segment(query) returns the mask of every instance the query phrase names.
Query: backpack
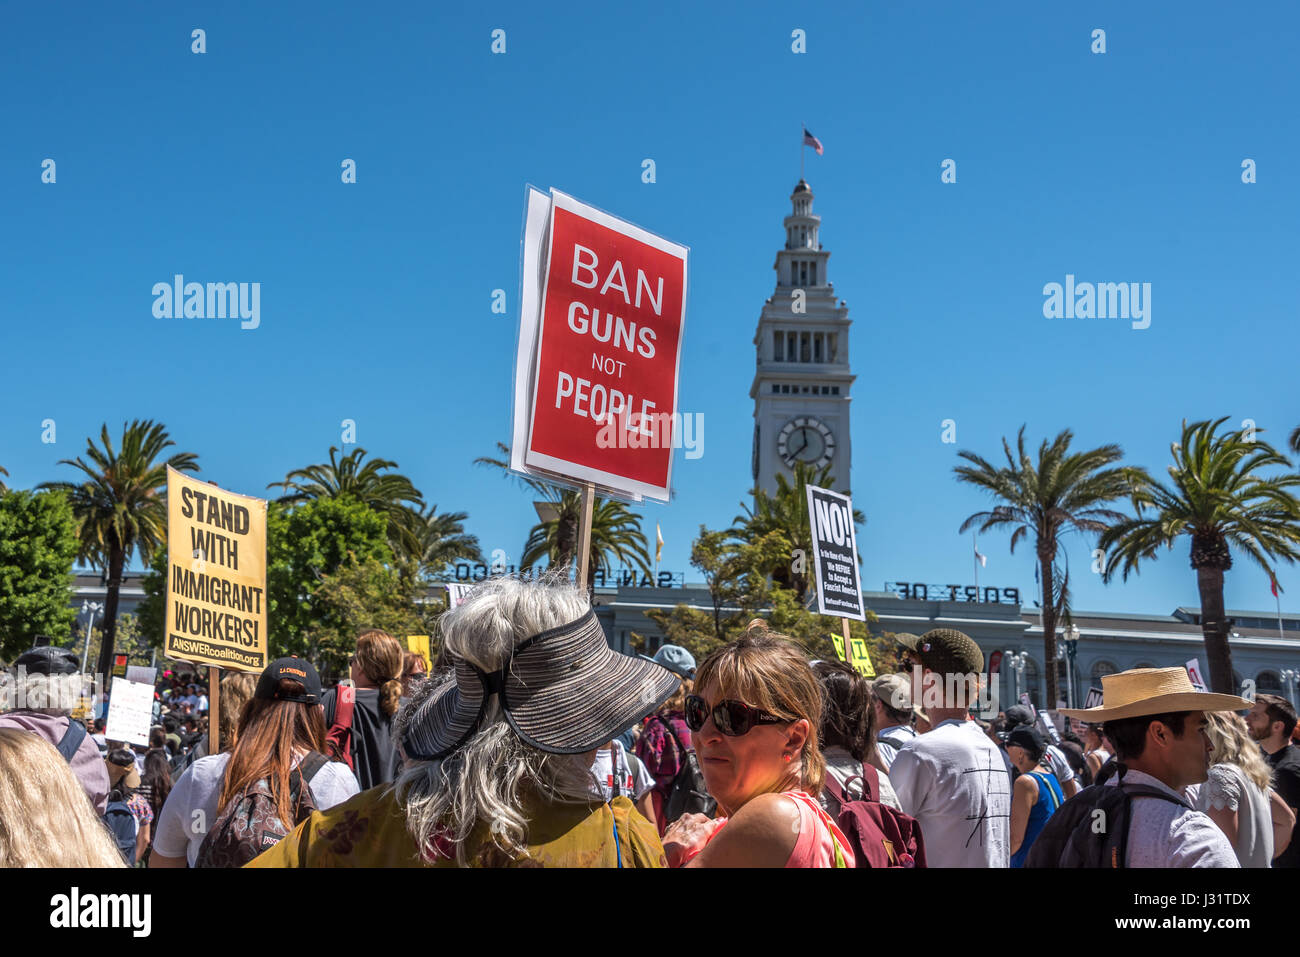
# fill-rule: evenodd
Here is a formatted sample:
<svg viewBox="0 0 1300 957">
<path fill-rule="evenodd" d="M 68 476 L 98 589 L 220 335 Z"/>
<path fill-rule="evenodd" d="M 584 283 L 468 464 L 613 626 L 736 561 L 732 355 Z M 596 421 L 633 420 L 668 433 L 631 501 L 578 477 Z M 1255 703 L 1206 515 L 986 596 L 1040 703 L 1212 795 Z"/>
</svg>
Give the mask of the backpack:
<svg viewBox="0 0 1300 957">
<path fill-rule="evenodd" d="M 349 769 L 354 771 L 351 743 L 353 714 L 355 699 L 355 690 L 354 686 L 341 684 L 336 688 L 335 711 L 334 718 L 327 735 L 327 743 L 331 759 L 345 763 Z"/>
<path fill-rule="evenodd" d="M 835 822 L 848 839 L 855 856 L 857 867 L 878 868 L 923 868 L 927 866 L 923 838 L 919 823 L 912 817 L 879 802 L 879 772 L 873 767 L 863 764 L 863 775 L 850 777 L 843 789 L 829 772 L 826 777 L 825 788 L 839 802 L 841 809 Z M 849 800 L 844 791 L 855 780 L 862 780 L 864 791 L 863 799 Z"/>
<path fill-rule="evenodd" d="M 107 803 L 103 819 L 127 865 L 131 867 L 135 867 L 136 850 L 139 827 L 134 816 L 124 801 L 118 800 Z"/>
<path fill-rule="evenodd" d="M 1161 790 L 1140 784 L 1124 785 L 1122 780 L 1126 767 L 1116 766 L 1120 777 L 1118 787 L 1094 784 L 1082 790 L 1060 807 L 1049 819 L 1035 840 L 1025 861 L 1025 868 L 1125 868 L 1132 797 L 1158 798 L 1188 807 L 1186 803 Z"/>
<path fill-rule="evenodd" d="M 664 803 L 664 825 L 670 824 L 687 813 L 700 813 L 711 818 L 716 811 L 717 801 L 709 794 L 695 750 L 685 747 L 672 726 L 671 720 L 660 718 L 662 724 L 675 741 L 682 757 L 681 765 Z"/>
<path fill-rule="evenodd" d="M 261 779 L 233 798 L 219 815 L 200 845 L 195 867 L 231 868 L 240 867 L 280 841 L 297 825 L 318 809 L 308 785 L 315 775 L 328 761 L 325 755 L 314 752 L 307 755 L 290 774 L 290 798 L 296 810 L 294 822 L 287 828 L 278 816 L 267 779 Z"/>
</svg>

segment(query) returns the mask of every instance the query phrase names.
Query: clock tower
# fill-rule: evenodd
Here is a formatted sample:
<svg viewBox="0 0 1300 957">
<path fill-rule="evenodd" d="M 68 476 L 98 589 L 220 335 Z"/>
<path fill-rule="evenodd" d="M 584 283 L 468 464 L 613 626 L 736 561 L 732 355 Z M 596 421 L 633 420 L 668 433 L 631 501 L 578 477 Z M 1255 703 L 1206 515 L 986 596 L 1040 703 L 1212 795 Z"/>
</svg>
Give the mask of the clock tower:
<svg viewBox="0 0 1300 957">
<path fill-rule="evenodd" d="M 850 387 L 854 379 L 849 366 L 849 332 L 848 303 L 837 299 L 827 276 L 828 253 L 819 242 L 820 217 L 812 212 L 813 192 L 802 178 L 791 195 L 792 213 L 784 218 L 785 244 L 775 255 L 776 291 L 763 305 L 755 337 L 756 371 L 749 396 L 754 400 L 754 431 L 752 469 L 755 486 L 773 492 L 778 472 L 790 476 L 797 461 L 831 468 L 832 488 L 850 489 Z"/>
</svg>

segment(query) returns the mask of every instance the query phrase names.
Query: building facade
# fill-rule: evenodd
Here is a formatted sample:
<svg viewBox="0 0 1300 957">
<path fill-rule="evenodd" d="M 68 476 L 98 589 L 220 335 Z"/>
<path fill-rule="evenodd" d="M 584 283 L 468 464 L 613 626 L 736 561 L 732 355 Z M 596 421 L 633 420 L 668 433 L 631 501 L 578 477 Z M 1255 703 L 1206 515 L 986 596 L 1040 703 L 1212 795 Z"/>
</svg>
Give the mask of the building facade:
<svg viewBox="0 0 1300 957">
<path fill-rule="evenodd" d="M 750 392 L 754 405 L 752 472 L 756 487 L 774 492 L 777 474 L 790 475 L 797 461 L 831 468 L 833 489 L 851 488 L 850 387 L 855 378 L 850 371 L 848 306 L 837 298 L 828 276 L 829 252 L 820 245 L 820 217 L 813 213 L 813 192 L 802 178 L 791 195 L 792 213 L 784 219 L 785 243 L 773 263 L 777 275 L 776 292 L 764 302 L 755 336 L 756 369 Z"/>
</svg>

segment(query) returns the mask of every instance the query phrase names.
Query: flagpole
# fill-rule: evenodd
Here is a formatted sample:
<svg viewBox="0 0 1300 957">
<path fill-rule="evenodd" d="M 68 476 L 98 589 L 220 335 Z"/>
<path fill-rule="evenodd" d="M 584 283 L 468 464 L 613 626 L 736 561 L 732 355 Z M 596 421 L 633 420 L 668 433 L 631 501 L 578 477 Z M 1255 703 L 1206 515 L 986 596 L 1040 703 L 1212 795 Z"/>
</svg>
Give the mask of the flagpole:
<svg viewBox="0 0 1300 957">
<path fill-rule="evenodd" d="M 801 122 L 800 144 L 799 148 L 800 154 L 800 181 L 804 179 L 804 126 Z"/>
<path fill-rule="evenodd" d="M 1275 590 L 1275 601 L 1277 605 L 1277 609 L 1279 632 L 1279 638 L 1284 640 L 1282 615 L 1280 609 L 1280 594 Z M 1274 587 L 1276 590 L 1276 583 L 1274 583 Z"/>
<path fill-rule="evenodd" d="M 980 596 L 979 585 L 979 562 L 976 536 L 976 532 L 972 528 L 973 555 L 976 595 L 977 602 Z"/>
</svg>

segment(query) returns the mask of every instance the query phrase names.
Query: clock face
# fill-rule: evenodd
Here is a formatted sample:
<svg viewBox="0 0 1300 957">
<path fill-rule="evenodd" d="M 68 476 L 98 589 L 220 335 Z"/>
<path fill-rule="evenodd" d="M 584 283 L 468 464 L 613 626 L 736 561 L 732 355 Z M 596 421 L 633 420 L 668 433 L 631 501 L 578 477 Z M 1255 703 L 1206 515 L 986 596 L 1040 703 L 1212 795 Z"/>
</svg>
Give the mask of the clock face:
<svg viewBox="0 0 1300 957">
<path fill-rule="evenodd" d="M 778 453 L 788 468 L 793 468 L 797 462 L 811 463 L 818 469 L 828 465 L 833 458 L 835 447 L 834 437 L 830 429 L 816 417 L 802 416 L 794 419 L 785 425 L 777 436 Z"/>
</svg>

